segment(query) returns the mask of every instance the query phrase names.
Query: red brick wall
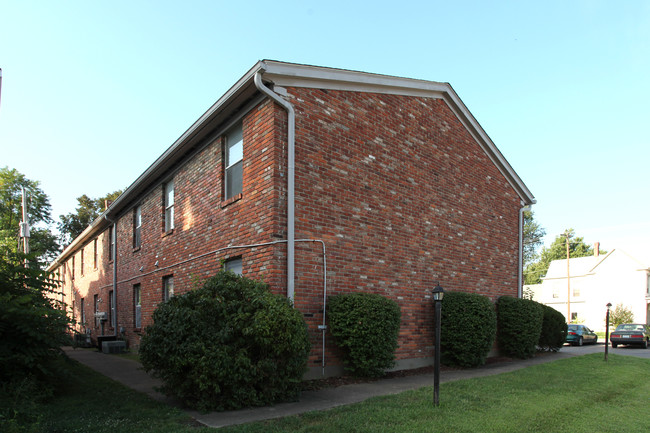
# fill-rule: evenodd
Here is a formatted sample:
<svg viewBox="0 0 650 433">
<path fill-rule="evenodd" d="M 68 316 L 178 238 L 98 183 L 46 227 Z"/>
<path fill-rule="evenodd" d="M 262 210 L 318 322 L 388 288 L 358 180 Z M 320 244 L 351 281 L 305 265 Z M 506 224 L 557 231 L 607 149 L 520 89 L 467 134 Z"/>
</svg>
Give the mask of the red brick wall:
<svg viewBox="0 0 650 433">
<path fill-rule="evenodd" d="M 447 290 L 471 291 L 495 298 L 501 295 L 517 296 L 518 210 L 521 204 L 518 196 L 487 156 L 456 118 L 443 100 L 435 99 L 313 89 L 293 88 L 288 90 L 296 109 L 296 237 L 324 239 L 328 249 L 327 257 L 329 294 L 359 291 L 378 293 L 398 301 L 403 313 L 397 359 L 410 359 L 432 356 L 432 302 L 428 294 L 438 281 Z M 322 278 L 319 245 L 301 245 L 297 247 L 296 280 L 296 304 L 301 310 L 314 312 L 312 328 L 323 319 L 317 305 Z M 314 367 L 320 362 L 320 350 L 316 350 L 310 361 Z M 314 332 L 314 343 L 320 335 Z"/>
<path fill-rule="evenodd" d="M 402 309 L 402 325 L 397 356 L 400 361 L 432 357 L 432 303 L 429 293 L 437 281 L 447 290 L 471 291 L 495 297 L 517 294 L 518 195 L 441 99 L 309 89 L 289 88 L 289 94 L 296 111 L 296 239 L 324 240 L 327 251 L 327 282 L 329 295 L 355 291 L 375 292 L 396 300 Z M 286 111 L 267 100 L 244 116 L 244 179 L 241 199 L 222 202 L 222 143 L 219 137 L 168 174 L 175 182 L 175 230 L 163 234 L 163 178 L 134 205 L 142 204 L 142 247 L 133 250 L 133 207 L 118 219 L 118 326 L 124 326 L 131 346 L 138 346 L 142 330 L 133 330 L 133 284 L 141 284 L 143 328 L 151 323 L 152 312 L 162 300 L 162 277 L 173 274 L 176 295 L 182 293 L 217 271 L 223 258 L 242 256 L 244 275 L 268 282 L 276 293 L 286 293 L 286 244 L 215 252 L 229 245 L 253 244 L 286 239 L 286 184 L 287 180 Z M 308 366 L 318 368 L 322 361 L 320 324 L 323 320 L 323 256 L 320 242 L 296 242 L 295 304 L 307 321 L 313 346 Z M 112 269 L 104 250 L 99 271 L 75 279 L 74 287 L 86 296 L 86 316 L 92 317 L 92 294 L 100 293 L 108 308 L 108 291 L 112 289 Z M 341 364 L 331 338 L 327 335 L 326 364 L 330 366 Z M 99 244 L 107 249 L 106 238 Z"/>
<path fill-rule="evenodd" d="M 286 139 L 286 116 L 283 110 L 265 101 L 243 118 L 244 141 L 245 139 L 243 193 L 239 199 L 223 201 L 222 141 L 219 137 L 172 171 L 121 216 L 117 222 L 117 257 L 118 327 L 124 327 L 130 344 L 137 347 L 145 327 L 152 323 L 152 313 L 163 298 L 163 277 L 172 275 L 174 279 L 174 294 L 182 294 L 221 269 L 221 260 L 234 257 L 242 257 L 244 274 L 269 283 L 278 292 L 285 294 L 286 244 L 234 250 L 216 251 L 228 246 L 264 243 L 286 238 L 286 186 L 277 186 L 286 180 L 286 166 L 282 159 L 287 147 L 279 142 Z M 73 288 L 86 297 L 86 317 L 92 318 L 92 296 L 97 293 L 104 301 L 101 311 L 108 310 L 108 291 L 113 290 L 112 265 L 106 258 L 98 272 L 80 277 L 77 270 Z M 174 230 L 168 233 L 164 232 L 163 183 L 174 179 L 175 199 Z M 138 204 L 142 206 L 141 248 L 133 247 L 133 209 Z M 140 283 L 141 294 L 142 328 L 134 329 L 134 305 L 133 286 Z M 106 323 L 105 334 L 113 334 L 114 330 Z M 65 285 L 69 291 L 73 287 L 68 277 Z M 108 229 L 105 233 L 106 240 L 103 244 L 107 250 Z M 99 334 L 99 328 L 93 328 L 93 337 Z"/>
</svg>

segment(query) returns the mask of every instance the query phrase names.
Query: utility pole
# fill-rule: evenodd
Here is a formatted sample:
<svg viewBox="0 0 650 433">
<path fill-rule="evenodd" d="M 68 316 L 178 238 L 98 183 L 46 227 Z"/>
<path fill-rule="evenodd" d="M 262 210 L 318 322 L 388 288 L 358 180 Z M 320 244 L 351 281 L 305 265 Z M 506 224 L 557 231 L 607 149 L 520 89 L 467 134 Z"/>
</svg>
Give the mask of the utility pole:
<svg viewBox="0 0 650 433">
<path fill-rule="evenodd" d="M 571 315 L 570 298 L 571 294 L 570 287 L 570 267 L 569 263 L 570 259 L 570 253 L 569 238 L 570 234 L 567 229 L 563 235 L 565 237 L 566 243 L 567 267 L 567 323 L 571 323 Z"/>
<path fill-rule="evenodd" d="M 25 189 L 21 185 L 22 199 L 22 221 L 20 224 L 20 236 L 23 241 L 23 251 L 25 255 L 29 254 L 29 244 L 30 230 L 27 211 L 27 195 Z M 25 257 L 25 266 L 28 267 L 28 261 Z"/>
</svg>

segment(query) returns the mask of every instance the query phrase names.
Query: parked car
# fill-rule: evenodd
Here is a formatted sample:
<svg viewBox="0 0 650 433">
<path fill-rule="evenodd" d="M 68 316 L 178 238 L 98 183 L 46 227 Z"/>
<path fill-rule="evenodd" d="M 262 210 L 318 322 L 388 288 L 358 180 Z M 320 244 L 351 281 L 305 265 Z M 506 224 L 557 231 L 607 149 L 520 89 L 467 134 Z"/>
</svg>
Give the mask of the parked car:
<svg viewBox="0 0 650 433">
<path fill-rule="evenodd" d="M 598 339 L 597 334 L 585 325 L 573 324 L 569 324 L 568 327 L 566 342 L 572 345 L 582 346 L 584 344 L 596 344 Z"/>
<path fill-rule="evenodd" d="M 610 334 L 610 340 L 613 348 L 616 348 L 619 344 L 630 345 L 639 345 L 647 349 L 650 338 L 650 326 L 643 324 L 621 324 Z"/>
</svg>

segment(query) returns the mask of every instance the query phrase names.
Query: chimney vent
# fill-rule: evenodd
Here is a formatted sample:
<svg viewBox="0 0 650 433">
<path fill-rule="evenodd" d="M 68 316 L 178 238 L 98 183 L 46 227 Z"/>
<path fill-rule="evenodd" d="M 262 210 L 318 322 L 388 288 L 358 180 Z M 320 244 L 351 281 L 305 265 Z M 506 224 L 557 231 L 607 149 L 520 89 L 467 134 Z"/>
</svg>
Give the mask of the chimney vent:
<svg viewBox="0 0 650 433">
<path fill-rule="evenodd" d="M 595 243 L 594 244 L 594 256 L 597 257 L 600 255 L 600 244 L 601 243 L 597 242 Z"/>
</svg>

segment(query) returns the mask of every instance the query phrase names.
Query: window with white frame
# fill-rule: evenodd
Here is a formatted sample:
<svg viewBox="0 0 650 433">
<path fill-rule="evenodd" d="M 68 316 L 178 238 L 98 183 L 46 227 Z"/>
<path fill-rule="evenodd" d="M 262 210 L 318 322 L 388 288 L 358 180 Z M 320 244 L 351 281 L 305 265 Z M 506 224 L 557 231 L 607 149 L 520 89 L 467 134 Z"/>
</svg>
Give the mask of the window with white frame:
<svg viewBox="0 0 650 433">
<path fill-rule="evenodd" d="M 109 255 L 109 261 L 111 262 L 114 260 L 115 256 L 115 234 L 114 225 L 110 225 L 108 233 Z"/>
<path fill-rule="evenodd" d="M 84 249 L 83 247 L 80 251 L 80 275 L 83 276 L 84 274 Z"/>
<path fill-rule="evenodd" d="M 93 295 L 93 300 L 94 308 L 93 306 L 95 321 L 95 327 L 97 327 L 100 325 L 100 321 L 97 313 L 99 313 L 99 299 L 98 294 Z"/>
<path fill-rule="evenodd" d="M 97 244 L 97 240 L 95 237 L 93 244 L 93 269 L 97 270 L 97 263 L 98 253 Z"/>
<path fill-rule="evenodd" d="M 133 245 L 134 249 L 140 248 L 141 244 L 141 233 L 142 223 L 141 206 L 139 205 L 134 209 L 133 218 Z"/>
<path fill-rule="evenodd" d="M 134 328 L 141 328 L 141 288 L 140 284 L 135 284 L 133 287 L 133 291 L 134 313 Z"/>
<path fill-rule="evenodd" d="M 174 285 L 173 276 L 167 276 L 163 277 L 163 300 L 166 301 L 173 297 L 174 293 Z"/>
<path fill-rule="evenodd" d="M 242 267 L 242 258 L 240 257 L 228 260 L 224 263 L 224 266 L 226 271 L 230 271 L 236 274 L 241 276 L 243 268 Z"/>
<path fill-rule="evenodd" d="M 168 232 L 174 229 L 174 182 L 175 181 L 171 180 L 164 185 L 164 231 Z"/>
<path fill-rule="evenodd" d="M 85 305 L 84 298 L 81 298 L 80 301 L 80 312 L 81 324 L 82 326 L 86 326 Z"/>
<path fill-rule="evenodd" d="M 243 177 L 243 134 L 242 125 L 240 124 L 227 133 L 225 139 L 225 172 L 224 181 L 225 185 L 224 192 L 224 199 L 228 199 L 242 193 Z"/>
</svg>

